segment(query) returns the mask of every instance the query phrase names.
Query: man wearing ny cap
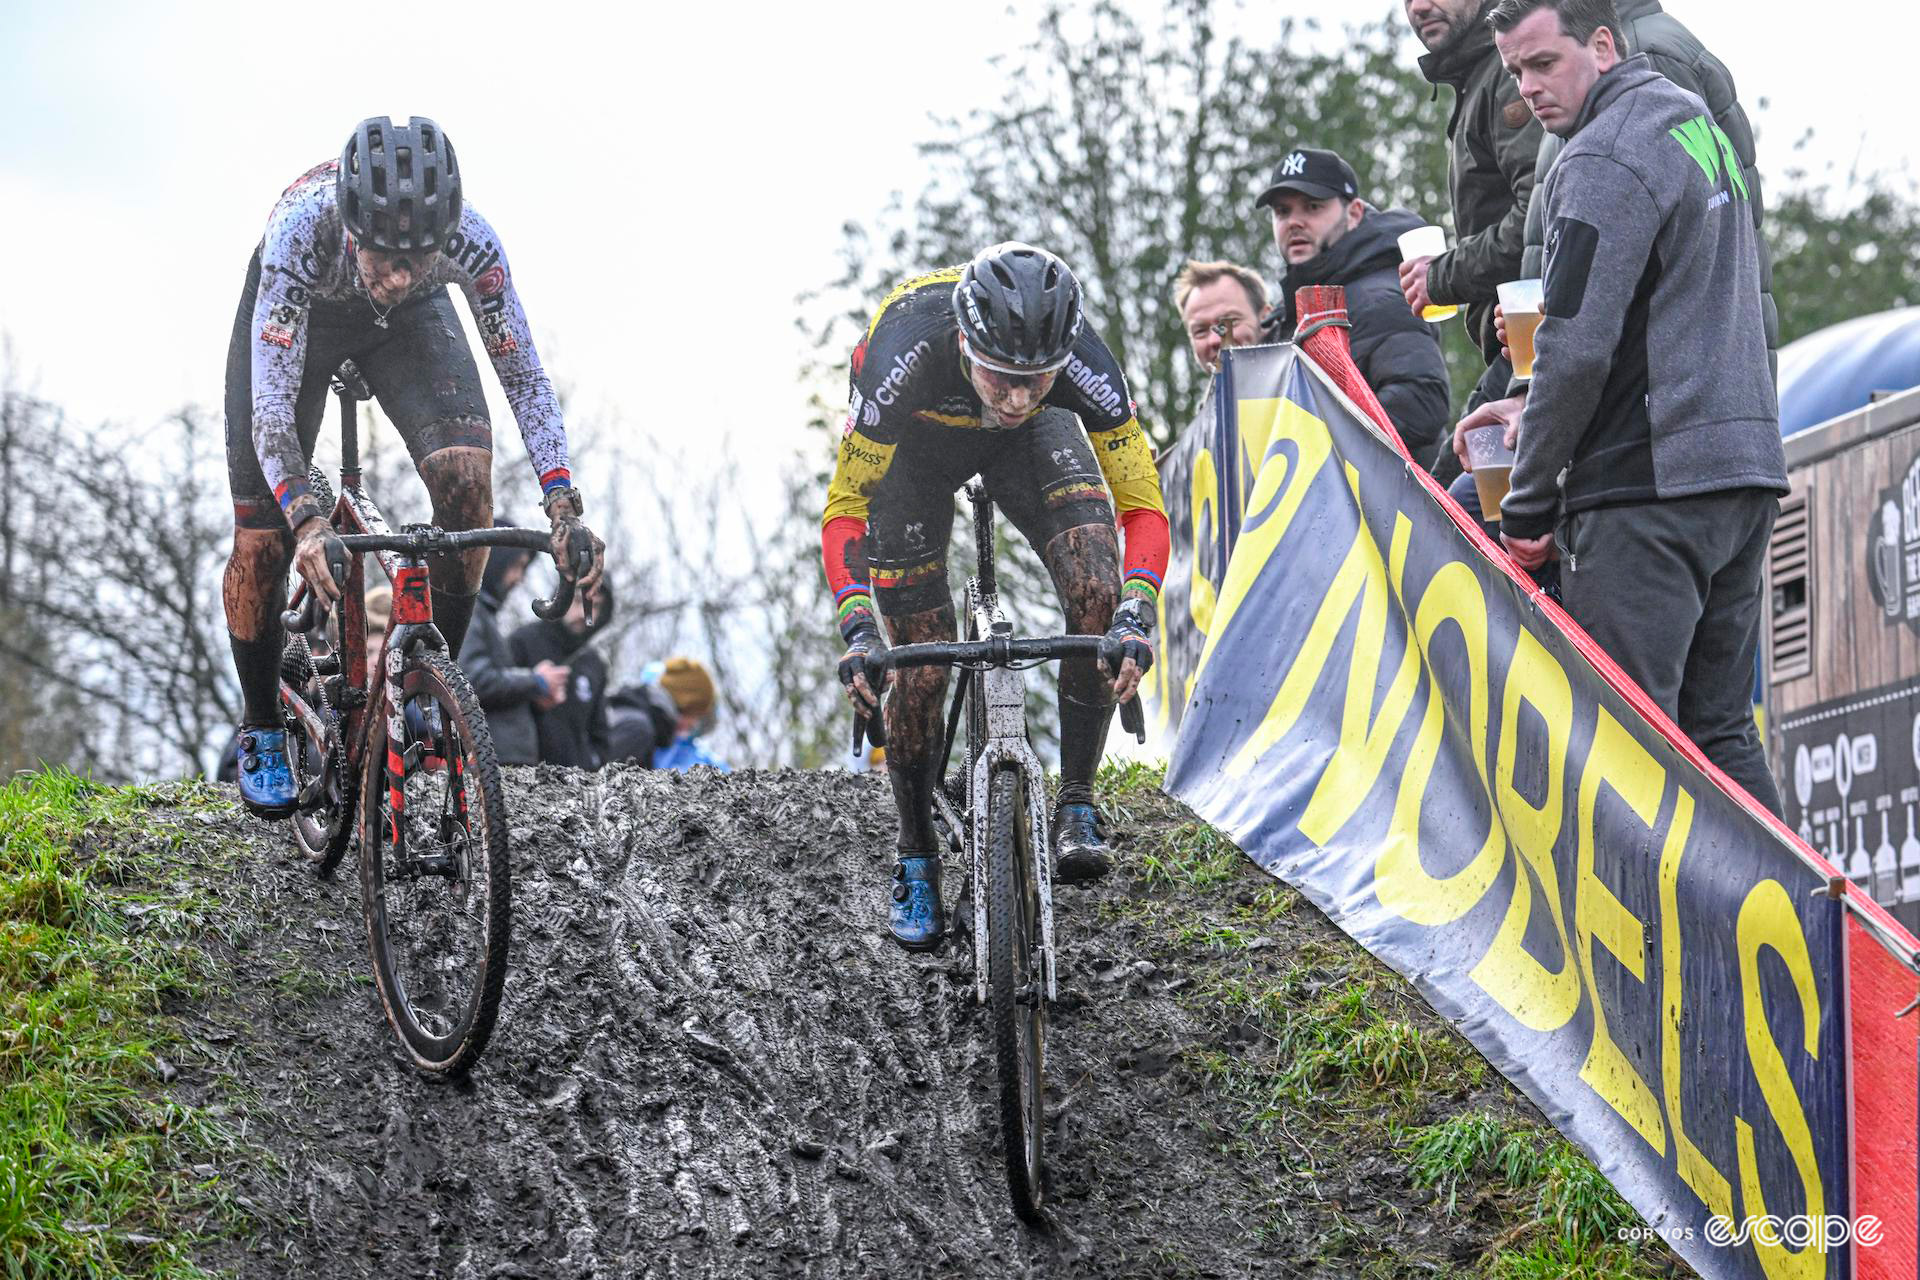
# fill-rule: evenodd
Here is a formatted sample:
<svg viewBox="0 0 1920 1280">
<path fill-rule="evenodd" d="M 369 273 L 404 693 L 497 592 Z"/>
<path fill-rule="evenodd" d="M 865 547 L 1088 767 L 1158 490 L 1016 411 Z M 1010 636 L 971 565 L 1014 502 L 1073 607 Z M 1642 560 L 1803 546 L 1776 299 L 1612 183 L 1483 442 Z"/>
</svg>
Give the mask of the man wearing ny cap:
<svg viewBox="0 0 1920 1280">
<path fill-rule="evenodd" d="M 1263 321 L 1267 341 L 1288 341 L 1298 325 L 1296 294 L 1305 285 L 1344 287 L 1354 361 L 1408 448 L 1418 459 L 1429 459 L 1450 420 L 1450 385 L 1436 331 L 1408 308 L 1398 283 L 1398 236 L 1425 224 L 1423 219 L 1403 210 L 1378 210 L 1360 198 L 1358 179 L 1350 165 L 1334 151 L 1297 147 L 1283 157 L 1255 207 L 1269 212 L 1285 275 L 1278 303 Z"/>
</svg>

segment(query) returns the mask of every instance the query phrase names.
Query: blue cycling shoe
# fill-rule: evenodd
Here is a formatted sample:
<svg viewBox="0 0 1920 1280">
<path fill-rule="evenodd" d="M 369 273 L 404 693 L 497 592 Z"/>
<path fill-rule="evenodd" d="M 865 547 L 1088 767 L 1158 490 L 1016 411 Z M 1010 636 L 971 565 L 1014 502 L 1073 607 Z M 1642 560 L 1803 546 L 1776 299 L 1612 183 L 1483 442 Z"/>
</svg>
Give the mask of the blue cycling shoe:
<svg viewBox="0 0 1920 1280">
<path fill-rule="evenodd" d="M 894 938 L 909 951 L 929 951 L 938 947 L 945 934 L 945 914 L 941 891 L 941 859 L 937 854 L 921 855 L 903 853 L 896 865 L 891 895 L 889 928 Z"/>
<path fill-rule="evenodd" d="M 242 726 L 237 747 L 238 769 L 237 777 L 242 800 L 248 809 L 257 816 L 269 819 L 284 819 L 296 811 L 297 787 L 288 763 L 284 730 Z"/>
<path fill-rule="evenodd" d="M 1055 878 L 1062 883 L 1081 883 L 1102 877 L 1111 869 L 1113 861 L 1110 848 L 1099 834 L 1096 825 L 1097 810 L 1092 804 L 1062 803 L 1056 811 L 1053 836 L 1056 857 Z"/>
</svg>

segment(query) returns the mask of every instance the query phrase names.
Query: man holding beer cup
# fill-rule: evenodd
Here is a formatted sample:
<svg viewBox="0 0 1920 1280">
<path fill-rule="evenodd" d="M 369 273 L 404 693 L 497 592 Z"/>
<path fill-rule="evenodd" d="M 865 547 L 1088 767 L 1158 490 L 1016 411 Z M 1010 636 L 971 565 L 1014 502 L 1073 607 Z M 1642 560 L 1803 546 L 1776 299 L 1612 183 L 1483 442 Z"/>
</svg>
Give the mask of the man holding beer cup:
<svg viewBox="0 0 1920 1280">
<path fill-rule="evenodd" d="M 1620 60 L 1619 18 L 1612 0 L 1499 0 L 1489 17 L 1503 64 L 1543 126 L 1568 142 L 1541 192 L 1547 234 L 1544 284 L 1529 392 L 1484 406 L 1458 424 L 1454 448 L 1468 464 L 1469 433 L 1494 425 L 1514 451 L 1509 491 L 1499 505 L 1502 541 L 1518 563 L 1531 570 L 1559 550 L 1564 607 L 1721 769 L 1777 814 L 1780 804 L 1753 722 L 1750 694 L 1761 619 L 1761 572 L 1780 495 L 1788 492 L 1761 298 L 1758 238 L 1736 152 L 1699 99 L 1652 71 L 1644 56 Z M 1510 349 L 1518 344 L 1518 314 L 1503 318 Z"/>
</svg>

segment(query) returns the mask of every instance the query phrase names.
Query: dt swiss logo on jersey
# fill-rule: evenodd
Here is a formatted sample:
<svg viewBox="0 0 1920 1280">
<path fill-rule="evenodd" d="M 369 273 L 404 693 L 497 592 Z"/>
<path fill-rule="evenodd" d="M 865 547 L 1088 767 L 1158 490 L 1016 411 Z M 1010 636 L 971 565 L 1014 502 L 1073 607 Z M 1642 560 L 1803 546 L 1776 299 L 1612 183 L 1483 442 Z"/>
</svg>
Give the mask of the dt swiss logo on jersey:
<svg viewBox="0 0 1920 1280">
<path fill-rule="evenodd" d="M 872 399 L 880 406 L 887 407 L 894 404 L 907 381 L 911 378 L 920 362 L 931 355 L 931 344 L 923 339 L 903 355 L 896 356 L 891 367 L 875 389 Z"/>
</svg>

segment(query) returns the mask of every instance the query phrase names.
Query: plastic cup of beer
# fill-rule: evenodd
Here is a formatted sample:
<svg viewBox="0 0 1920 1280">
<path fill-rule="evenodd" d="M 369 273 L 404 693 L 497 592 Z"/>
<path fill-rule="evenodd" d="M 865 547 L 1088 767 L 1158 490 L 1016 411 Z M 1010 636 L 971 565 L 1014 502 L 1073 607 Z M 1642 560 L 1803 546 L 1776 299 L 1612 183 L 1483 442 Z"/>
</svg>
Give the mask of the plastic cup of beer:
<svg viewBox="0 0 1920 1280">
<path fill-rule="evenodd" d="M 1516 453 L 1505 444 L 1505 424 L 1495 424 L 1469 430 L 1465 435 L 1469 466 L 1474 479 L 1484 521 L 1491 523 L 1500 520 L 1501 502 L 1509 491 L 1511 471 Z"/>
<path fill-rule="evenodd" d="M 1403 262 L 1422 257 L 1436 257 L 1447 252 L 1446 232 L 1438 226 L 1428 225 L 1406 232 L 1397 238 Z M 1459 313 L 1459 306 L 1449 304 L 1428 306 L 1421 311 L 1422 319 L 1431 322 L 1446 321 Z"/>
<path fill-rule="evenodd" d="M 1543 315 L 1544 287 L 1541 279 L 1527 279 L 1500 284 L 1497 289 L 1499 303 L 1503 311 L 1507 338 L 1506 344 L 1511 353 L 1515 377 L 1531 379 L 1536 354 L 1535 335 Z"/>
</svg>

